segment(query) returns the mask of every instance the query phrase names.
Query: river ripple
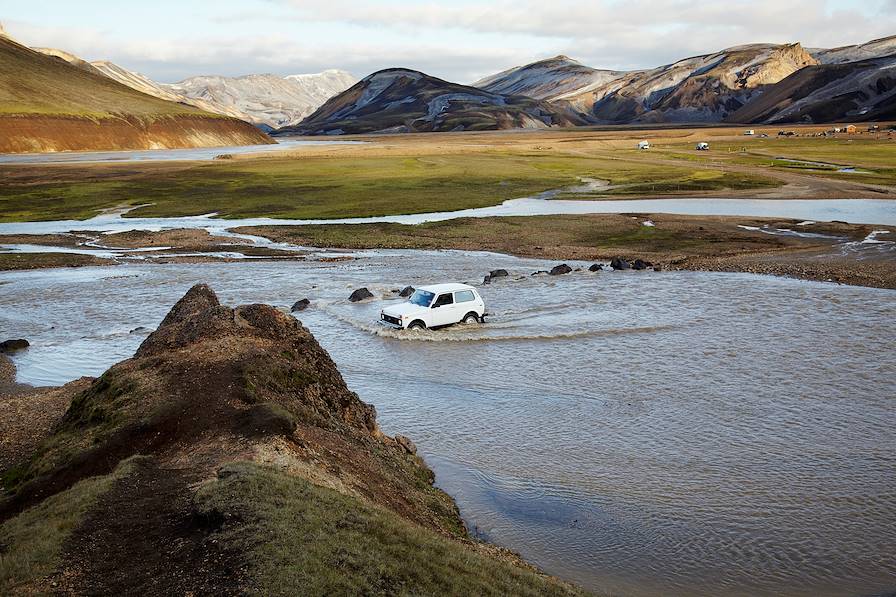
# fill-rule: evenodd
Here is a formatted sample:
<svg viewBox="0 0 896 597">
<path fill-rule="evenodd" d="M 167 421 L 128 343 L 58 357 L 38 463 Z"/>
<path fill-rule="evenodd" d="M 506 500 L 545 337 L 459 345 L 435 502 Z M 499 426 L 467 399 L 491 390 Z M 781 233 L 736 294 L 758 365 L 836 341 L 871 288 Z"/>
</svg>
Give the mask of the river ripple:
<svg viewBox="0 0 896 597">
<path fill-rule="evenodd" d="M 285 306 L 307 295 L 313 307 L 299 315 L 333 357 L 352 389 L 377 407 L 384 431 L 409 434 L 437 473 L 437 482 L 456 498 L 469 525 L 486 538 L 516 550 L 545 569 L 601 592 L 630 595 L 866 595 L 896 590 L 896 411 L 892 402 L 896 393 L 896 292 L 742 274 L 690 272 L 580 272 L 558 277 L 528 275 L 553 264 L 504 256 L 455 252 L 362 252 L 356 261 L 341 263 L 264 262 L 188 265 L 137 264 L 112 267 L 0 273 L 0 337 L 29 337 L 34 347 L 16 356 L 22 382 L 59 383 L 86 373 L 93 375 L 132 353 L 147 334 L 136 327 L 154 328 L 174 302 L 196 281 L 210 282 L 226 303 L 265 302 Z M 481 288 L 492 316 L 487 324 L 412 335 L 386 330 L 373 321 L 393 288 L 443 280 L 474 281 L 496 266 L 508 269 L 512 276 Z M 364 284 L 379 298 L 359 305 L 345 302 L 350 290 Z"/>
</svg>

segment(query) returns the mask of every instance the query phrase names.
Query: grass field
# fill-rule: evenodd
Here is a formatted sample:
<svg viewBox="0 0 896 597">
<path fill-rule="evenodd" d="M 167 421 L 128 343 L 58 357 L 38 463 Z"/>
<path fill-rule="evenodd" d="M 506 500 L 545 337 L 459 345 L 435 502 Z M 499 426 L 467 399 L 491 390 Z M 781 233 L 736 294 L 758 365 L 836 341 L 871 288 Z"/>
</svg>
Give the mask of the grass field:
<svg viewBox="0 0 896 597">
<path fill-rule="evenodd" d="M 131 216 L 173 216 L 217 213 L 223 218 L 262 217 L 308 219 L 361 217 L 457 210 L 495 205 L 509 199 L 580 185 L 580 177 L 608 181 L 610 188 L 586 193 L 561 193 L 560 198 L 595 199 L 620 196 L 633 198 L 682 195 L 724 197 L 748 197 L 752 191 L 777 198 L 881 197 L 883 185 L 896 185 L 896 143 L 885 134 L 833 139 L 807 136 L 783 139 L 738 136 L 739 129 L 717 128 L 634 130 L 602 130 L 434 134 L 361 137 L 366 143 L 356 145 L 322 146 L 263 156 L 239 156 L 235 159 L 206 162 L 130 163 L 0 166 L 0 222 L 90 218 L 102 210 L 138 206 Z M 645 152 L 634 149 L 641 138 L 652 139 L 655 148 Z M 711 143 L 711 152 L 696 152 L 693 145 L 704 138 Z M 838 173 L 840 165 L 860 168 L 860 173 Z M 798 161 L 833 163 L 839 167 L 809 165 Z"/>
<path fill-rule="evenodd" d="M 439 156 L 389 155 L 363 157 L 321 156 L 220 161 L 175 168 L 149 168 L 134 175 L 134 166 L 104 167 L 108 176 L 93 176 L 88 169 L 69 169 L 52 182 L 37 180 L 12 180 L 0 187 L 0 221 L 25 221 L 90 218 L 100 210 L 125 206 L 146 205 L 130 213 L 134 216 L 198 215 L 214 212 L 230 218 L 259 216 L 320 219 L 454 210 L 495 205 L 505 200 L 578 184 L 580 176 L 606 179 L 615 184 L 635 184 L 639 189 L 684 186 L 688 190 L 752 186 L 760 188 L 775 183 L 762 178 L 645 164 L 618 165 L 586 156 L 557 153 L 480 152 Z"/>
<path fill-rule="evenodd" d="M 695 152 L 693 143 L 680 141 L 659 144 L 654 148 L 655 152 L 666 157 L 686 160 L 703 165 L 733 164 L 790 171 L 848 181 L 872 184 L 896 185 L 896 138 L 879 135 L 842 135 L 830 138 L 806 137 L 761 137 L 728 138 L 712 143 L 710 152 Z M 843 172 L 841 168 L 855 168 L 857 172 Z"/>
</svg>

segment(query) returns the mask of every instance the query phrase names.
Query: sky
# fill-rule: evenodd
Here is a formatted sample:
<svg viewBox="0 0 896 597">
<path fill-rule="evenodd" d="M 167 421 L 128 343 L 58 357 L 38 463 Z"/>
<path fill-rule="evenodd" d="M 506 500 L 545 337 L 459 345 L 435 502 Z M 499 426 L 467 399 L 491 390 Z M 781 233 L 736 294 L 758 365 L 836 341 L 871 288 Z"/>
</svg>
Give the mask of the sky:
<svg viewBox="0 0 896 597">
<path fill-rule="evenodd" d="M 28 46 L 61 48 L 88 60 L 108 60 L 161 82 L 175 82 L 194 75 L 295 74 L 334 68 L 347 70 L 359 78 L 382 68 L 408 67 L 455 82 L 468 83 L 501 70 L 563 53 L 591 67 L 625 70 L 651 67 L 745 43 L 799 41 L 806 47 L 836 47 L 896 34 L 896 0 L 738 0 L 691 2 L 676 0 L 453 0 L 438 2 L 415 0 L 90 0 L 2 0 L 0 21 L 10 35 Z"/>
</svg>

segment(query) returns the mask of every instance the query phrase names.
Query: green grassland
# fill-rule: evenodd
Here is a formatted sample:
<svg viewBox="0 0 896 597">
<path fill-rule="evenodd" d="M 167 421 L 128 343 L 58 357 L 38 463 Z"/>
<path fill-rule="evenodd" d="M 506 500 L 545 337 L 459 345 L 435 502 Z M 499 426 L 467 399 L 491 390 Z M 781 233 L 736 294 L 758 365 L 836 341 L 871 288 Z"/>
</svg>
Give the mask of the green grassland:
<svg viewBox="0 0 896 597">
<path fill-rule="evenodd" d="M 218 536 L 224 546 L 245 554 L 260 593 L 267 595 L 307 594 L 314 595 L 580 595 L 584 592 L 528 569 L 480 554 L 456 542 L 407 521 L 392 512 L 271 469 L 249 463 L 236 463 L 227 466 L 227 474 L 201 488 L 196 498 L 199 515 L 231 521 L 220 529 Z"/>
<path fill-rule="evenodd" d="M 711 142 L 711 150 L 707 152 L 694 151 L 694 143 L 679 141 L 659 144 L 652 150 L 659 155 L 709 166 L 713 165 L 732 164 L 784 170 L 862 183 L 892 185 L 896 184 L 896 138 L 877 138 L 870 135 L 844 136 L 828 138 L 806 137 L 767 138 L 747 137 L 735 141 L 727 139 Z M 841 168 L 855 168 L 858 172 L 841 172 Z"/>
<path fill-rule="evenodd" d="M 495 205 L 505 200 L 579 184 L 579 177 L 590 177 L 633 186 L 626 194 L 657 192 L 664 190 L 712 190 L 724 188 L 763 188 L 776 183 L 761 177 L 701 169 L 613 161 L 579 154 L 494 151 L 436 156 L 343 156 L 283 157 L 197 163 L 189 167 L 145 168 L 135 174 L 133 165 L 103 166 L 108 175 L 94 176 L 89 165 L 51 178 L 35 167 L 32 177 L 10 177 L 0 187 L 0 222 L 90 218 L 103 209 L 141 205 L 130 216 L 182 216 L 216 212 L 226 218 L 261 216 L 306 219 L 361 217 L 457 210 Z M 123 175 L 115 177 L 116 167 Z"/>
</svg>

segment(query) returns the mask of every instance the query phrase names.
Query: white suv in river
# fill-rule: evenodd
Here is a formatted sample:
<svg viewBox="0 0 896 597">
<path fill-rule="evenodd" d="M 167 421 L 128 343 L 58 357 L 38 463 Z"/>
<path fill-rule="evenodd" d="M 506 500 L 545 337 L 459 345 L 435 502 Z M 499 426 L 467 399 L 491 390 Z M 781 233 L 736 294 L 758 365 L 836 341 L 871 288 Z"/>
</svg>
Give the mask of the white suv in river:
<svg viewBox="0 0 896 597">
<path fill-rule="evenodd" d="M 381 312 L 381 320 L 385 323 L 408 329 L 420 329 L 444 326 L 460 322 L 471 323 L 482 321 L 485 314 L 485 303 L 474 287 L 462 284 L 451 283 L 419 287 L 405 303 L 384 308 Z"/>
</svg>

